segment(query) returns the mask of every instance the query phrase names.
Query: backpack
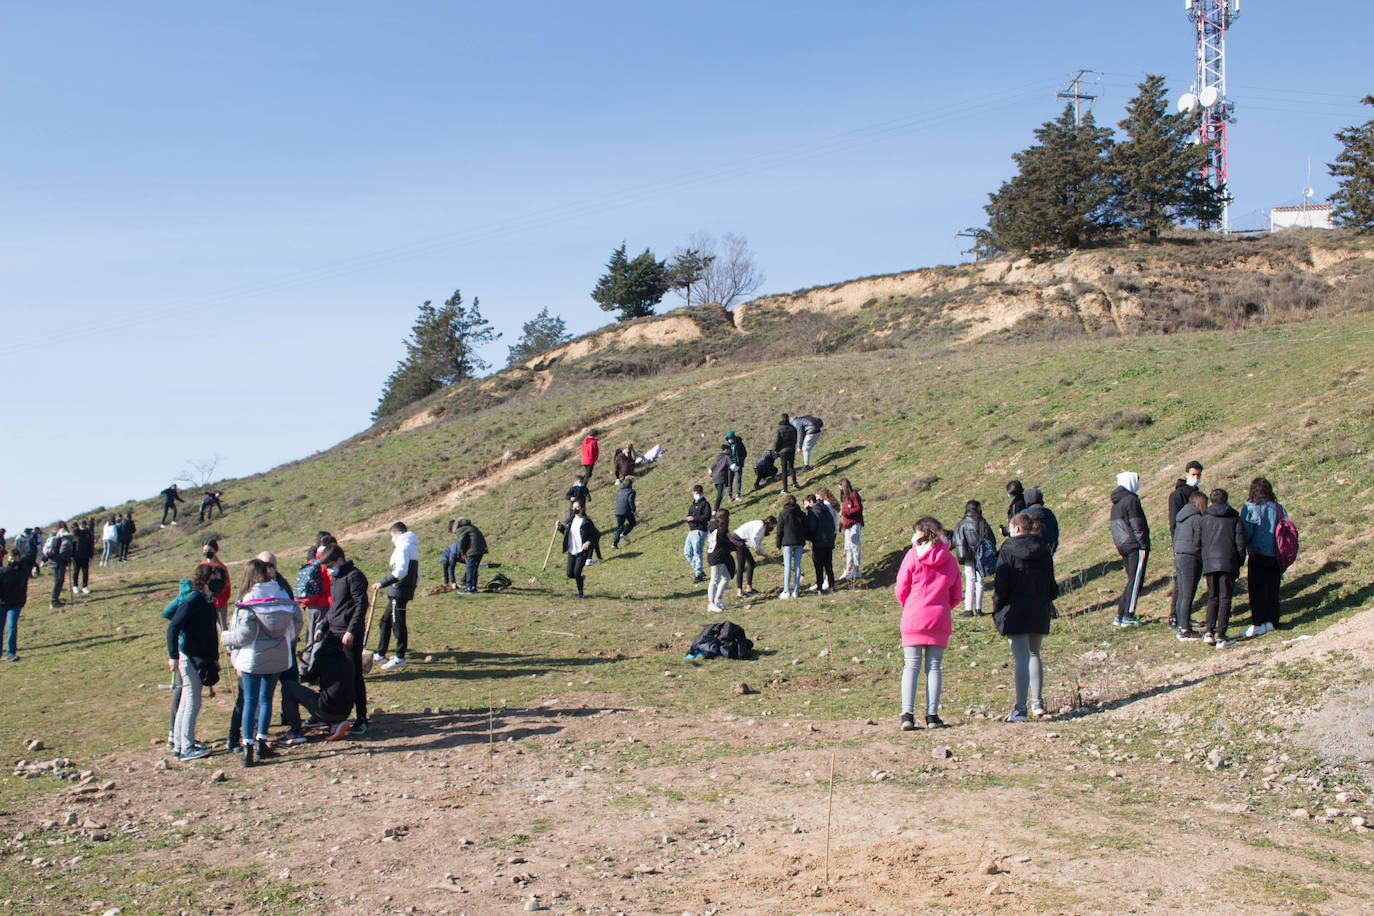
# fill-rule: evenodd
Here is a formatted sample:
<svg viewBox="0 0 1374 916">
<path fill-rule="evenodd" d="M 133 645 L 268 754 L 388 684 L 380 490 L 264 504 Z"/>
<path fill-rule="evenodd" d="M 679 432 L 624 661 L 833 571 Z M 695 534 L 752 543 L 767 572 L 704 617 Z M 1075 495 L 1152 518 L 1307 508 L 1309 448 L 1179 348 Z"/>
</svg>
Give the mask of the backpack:
<svg viewBox="0 0 1374 916">
<path fill-rule="evenodd" d="M 503 591 L 510 587 L 513 582 L 508 577 L 501 573 L 497 573 L 487 584 L 484 590 L 488 592 L 498 592 Z"/>
<path fill-rule="evenodd" d="M 975 565 L 979 573 L 985 577 L 992 575 L 996 572 L 998 553 L 990 538 L 983 538 L 977 545 L 974 552 Z"/>
<path fill-rule="evenodd" d="M 323 578 L 321 570 L 321 564 L 319 560 L 313 560 L 300 566 L 297 573 L 293 587 L 294 598 L 303 599 L 317 596 L 323 593 Z"/>
<path fill-rule="evenodd" d="M 1276 556 L 1281 571 L 1285 571 L 1290 567 L 1297 557 L 1299 552 L 1299 535 L 1296 527 L 1285 511 L 1283 518 L 1279 521 L 1275 531 Z"/>
<path fill-rule="evenodd" d="M 59 561 L 64 562 L 68 562 L 73 558 L 75 549 L 73 537 L 66 537 L 61 539 L 58 545 L 57 554 Z"/>
<path fill-rule="evenodd" d="M 691 644 L 688 654 L 688 658 L 707 658 L 722 657 L 732 659 L 747 659 L 752 655 L 754 644 L 752 640 L 748 639 L 743 628 L 729 621 L 721 621 L 706 626 Z"/>
</svg>

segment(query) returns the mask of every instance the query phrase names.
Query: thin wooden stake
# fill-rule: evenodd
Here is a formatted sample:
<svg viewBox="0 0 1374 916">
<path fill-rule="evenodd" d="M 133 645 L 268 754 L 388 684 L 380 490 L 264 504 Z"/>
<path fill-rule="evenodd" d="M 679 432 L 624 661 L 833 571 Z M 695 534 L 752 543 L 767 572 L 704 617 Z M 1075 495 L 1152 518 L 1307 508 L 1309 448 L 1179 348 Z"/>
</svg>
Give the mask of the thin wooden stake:
<svg viewBox="0 0 1374 916">
<path fill-rule="evenodd" d="M 825 841 L 825 883 L 828 887 L 830 883 L 830 850 L 831 822 L 833 807 L 834 772 L 835 760 L 835 752 L 832 751 L 830 762 L 829 784 Z"/>
<path fill-rule="evenodd" d="M 489 691 L 488 741 L 489 749 L 489 776 L 494 768 L 494 729 L 493 722 L 494 718 L 493 705 L 493 694 Z"/>
</svg>

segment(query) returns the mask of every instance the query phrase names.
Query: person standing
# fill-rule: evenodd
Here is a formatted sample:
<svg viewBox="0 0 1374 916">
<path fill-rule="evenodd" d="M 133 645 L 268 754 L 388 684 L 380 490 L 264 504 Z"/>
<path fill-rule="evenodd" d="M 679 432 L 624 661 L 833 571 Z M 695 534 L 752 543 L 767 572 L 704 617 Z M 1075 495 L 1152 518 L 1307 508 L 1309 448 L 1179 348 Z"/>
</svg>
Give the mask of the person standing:
<svg viewBox="0 0 1374 916">
<path fill-rule="evenodd" d="M 594 524 L 585 514 L 584 507 L 578 503 L 573 503 L 573 518 L 566 523 L 560 523 L 559 527 L 563 533 L 563 551 L 566 555 L 566 577 L 575 581 L 578 599 L 585 598 L 585 578 L 584 569 L 592 553 L 599 534 Z"/>
<path fill-rule="evenodd" d="M 55 608 L 63 606 L 61 598 L 67 571 L 74 557 L 75 543 L 64 521 L 60 521 L 56 524 L 54 533 L 45 544 L 43 557 L 51 565 L 52 575 L 52 586 L 50 608 Z"/>
<path fill-rule="evenodd" d="M 127 561 L 137 527 L 133 519 L 131 511 L 124 513 L 121 520 L 118 524 L 118 537 L 119 552 L 118 559 L 121 563 Z"/>
<path fill-rule="evenodd" d="M 389 563 L 388 575 L 372 586 L 374 592 L 382 588 L 387 588 L 388 608 L 380 623 L 377 656 L 379 660 L 385 658 L 394 628 L 396 636 L 396 653 L 392 658 L 381 665 L 382 670 L 393 670 L 405 668 L 407 664 L 405 657 L 408 645 L 407 608 L 414 595 L 418 581 L 419 556 L 417 534 L 409 531 L 404 522 L 397 521 L 390 529 L 393 550 Z"/>
<path fill-rule="evenodd" d="M 290 594 L 276 582 L 266 563 L 256 558 L 248 561 L 231 625 L 222 634 L 221 643 L 231 651 L 233 664 L 240 677 L 240 692 L 243 698 L 242 741 L 244 766 L 252 766 L 255 758 L 273 757 L 269 733 L 275 688 L 280 676 L 291 664 L 291 644 L 293 633 L 301 627 L 303 619 Z"/>
<path fill-rule="evenodd" d="M 713 512 L 718 511 L 729 485 L 731 474 L 730 468 L 731 462 L 728 445 L 723 444 L 710 465 L 709 474 L 711 482 L 715 485 L 715 500 L 712 508 Z"/>
<path fill-rule="evenodd" d="M 707 539 L 708 551 L 707 559 L 710 564 L 711 574 L 708 590 L 708 611 L 718 613 L 724 610 L 724 593 L 734 573 L 732 554 L 738 543 L 732 534 L 729 527 L 730 515 L 728 509 L 719 509 L 714 512 L 713 519 L 709 526 Z"/>
<path fill-rule="evenodd" d="M 727 433 L 725 440 L 725 444 L 730 457 L 730 474 L 727 492 L 730 501 L 742 500 L 742 483 L 744 475 L 745 462 L 747 458 L 747 449 L 742 439 L 732 430 Z"/>
<path fill-rule="evenodd" d="M 691 494 L 692 499 L 684 519 L 688 527 L 683 549 L 683 554 L 694 570 L 693 583 L 695 584 L 705 580 L 703 565 L 704 551 L 707 535 L 707 530 L 711 517 L 711 509 L 700 485 L 694 485 Z"/>
<path fill-rule="evenodd" d="M 778 514 L 775 542 L 783 557 L 783 588 L 779 599 L 798 598 L 801 580 L 801 559 L 808 532 L 807 516 L 798 505 L 795 496 L 787 495 Z"/>
<path fill-rule="evenodd" d="M 776 517 L 770 515 L 766 519 L 749 521 L 734 530 L 737 596 L 741 598 L 749 597 L 757 593 L 753 587 L 752 580 L 756 564 L 751 551 L 757 551 L 761 557 L 766 559 L 767 555 L 763 547 L 764 538 L 775 530 L 777 523 Z"/>
<path fill-rule="evenodd" d="M 564 495 L 569 504 L 569 510 L 567 518 L 571 518 L 571 503 L 576 502 L 585 507 L 589 504 L 589 478 L 579 475 Z"/>
<path fill-rule="evenodd" d="M 1055 514 L 1045 506 L 1042 491 L 1038 488 L 1032 487 L 1025 490 L 1024 496 L 1026 504 L 1024 511 L 1039 523 L 1039 535 L 1052 557 L 1056 554 L 1059 543 L 1059 527 Z"/>
<path fill-rule="evenodd" d="M 1208 507 L 1207 497 L 1195 490 L 1176 515 L 1172 539 L 1173 557 L 1173 580 L 1175 584 L 1172 609 L 1172 625 L 1180 642 L 1203 638 L 1196 630 L 1192 617 L 1192 605 L 1203 574 L 1202 538 L 1203 516 Z"/>
<path fill-rule="evenodd" d="M 1005 721 L 1025 722 L 1028 714 L 1038 717 L 1046 714 L 1043 699 L 1043 668 L 1040 654 L 1044 638 L 1050 633 L 1053 600 L 1058 596 L 1052 558 L 1040 539 L 1032 533 L 1033 520 L 1022 512 L 1009 519 L 1010 536 L 999 551 L 994 587 L 994 621 L 999 633 L 1008 640 L 1014 667 L 1015 705 Z"/>
<path fill-rule="evenodd" d="M 1200 521 L 1201 565 L 1208 588 L 1205 641 L 1223 650 L 1234 642 L 1227 635 L 1235 587 L 1247 547 L 1247 539 L 1240 515 L 1229 504 L 1229 494 L 1224 489 L 1218 488 L 1211 491 L 1208 498 L 1209 504 Z"/>
<path fill-rule="evenodd" d="M 219 615 L 221 628 L 226 628 L 229 622 L 228 607 L 232 592 L 229 574 L 226 566 L 218 557 L 219 546 L 216 538 L 210 538 L 203 547 L 203 555 L 202 564 L 207 564 L 218 569 L 221 574 L 221 587 L 215 595 L 213 600 Z"/>
<path fill-rule="evenodd" d="M 815 582 L 811 589 L 823 594 L 833 590 L 835 582 L 833 568 L 833 551 L 836 538 L 836 516 L 828 505 L 819 497 L 812 495 L 805 498 L 805 509 L 807 517 L 807 536 L 810 543 L 815 575 Z"/>
<path fill-rule="evenodd" d="M 112 515 L 104 525 L 102 531 L 102 555 L 98 565 L 104 567 L 109 567 L 118 555 L 118 530 L 116 517 Z"/>
<path fill-rule="evenodd" d="M 963 609 L 960 618 L 971 618 L 982 614 L 984 590 L 984 577 L 978 558 L 980 545 L 987 542 L 992 550 L 996 550 L 997 542 L 991 527 L 983 517 L 980 500 L 967 500 L 964 515 L 956 525 L 952 539 L 963 573 Z"/>
<path fill-rule="evenodd" d="M 959 601 L 962 590 L 958 564 L 946 546 L 947 533 L 936 519 L 928 516 L 917 521 L 911 547 L 904 557 L 898 571 L 894 591 L 902 610 L 900 628 L 904 657 L 904 665 L 901 681 L 901 729 L 910 731 L 916 727 L 914 715 L 918 673 L 924 669 L 926 679 L 925 728 L 941 728 L 946 726 L 937 714 L 942 685 L 941 663 L 952 629 L 952 606 Z"/>
<path fill-rule="evenodd" d="M 465 572 L 461 591 L 468 594 L 477 593 L 478 574 L 482 559 L 488 551 L 487 543 L 483 534 L 467 517 L 462 517 L 456 520 L 454 535 L 457 539 L 459 554 L 464 558 Z"/>
<path fill-rule="evenodd" d="M 1150 547 L 1150 535 L 1148 523 L 1138 496 L 1139 482 L 1137 473 L 1123 471 L 1117 475 L 1117 485 L 1110 495 L 1112 505 L 1109 524 L 1114 544 L 1122 558 L 1127 580 L 1118 601 L 1118 612 L 1112 624 L 1121 627 L 1137 626 L 1141 623 L 1137 614 L 1138 599 L 1143 586 Z"/>
<path fill-rule="evenodd" d="M 0 568 L 4 565 L 7 554 L 7 548 L 6 529 L 0 527 Z"/>
<path fill-rule="evenodd" d="M 1011 479 L 1005 486 L 1006 493 L 1009 500 L 1006 513 L 1007 525 L 1002 526 L 1001 531 L 1004 538 L 1009 536 L 1009 525 L 1011 518 L 1025 510 L 1026 504 L 1022 482 L 1018 479 Z"/>
<path fill-rule="evenodd" d="M 1247 587 L 1251 609 L 1252 624 L 1244 631 L 1247 637 L 1262 635 L 1278 628 L 1280 621 L 1280 588 L 1282 573 L 1278 557 L 1277 542 L 1277 530 L 1280 522 L 1288 518 L 1287 513 L 1277 501 L 1271 484 L 1265 477 L 1256 477 L 1251 482 L 1246 503 L 1242 507 L 1241 518 L 1249 548 L 1247 571 Z"/>
<path fill-rule="evenodd" d="M 799 425 L 798 434 L 800 451 L 804 470 L 810 470 L 812 451 L 822 432 L 823 422 L 820 418 L 810 415 L 804 415 L 798 418 L 794 418 L 794 424 Z"/>
<path fill-rule="evenodd" d="M 621 483 L 616 495 L 615 506 L 615 515 L 617 524 L 612 544 L 613 548 L 617 548 L 622 537 L 629 543 L 628 538 L 630 533 L 636 525 L 636 493 L 633 487 L 633 474 L 628 472 L 621 479 Z"/>
<path fill-rule="evenodd" d="M 1204 467 L 1196 460 L 1188 462 L 1185 468 L 1186 477 L 1176 479 L 1175 487 L 1169 496 L 1167 504 L 1167 522 L 1171 544 L 1174 540 L 1178 514 L 1188 503 L 1193 493 L 1199 492 L 1198 488 Z M 1178 568 L 1176 563 L 1174 574 L 1171 578 L 1169 601 L 1171 609 L 1177 607 L 1176 597 L 1179 585 L 1178 576 Z M 1171 614 L 1170 623 L 1171 628 L 1175 628 L 1176 621 L 1175 616 Z"/>
<path fill-rule="evenodd" d="M 788 414 L 783 413 L 776 429 L 772 449 L 778 457 L 781 466 L 782 484 L 782 493 L 788 493 L 789 476 L 794 486 L 800 487 L 795 471 L 795 459 L 798 440 L 797 431 L 792 424 Z"/>
<path fill-rule="evenodd" d="M 858 491 L 853 487 L 848 478 L 840 478 L 840 523 L 844 546 L 845 568 L 840 580 L 856 580 L 860 577 L 861 559 L 861 535 L 864 523 L 862 500 Z"/>
<path fill-rule="evenodd" d="M 599 443 L 593 430 L 588 430 L 581 444 L 581 460 L 583 481 L 589 483 L 593 472 L 594 466 L 599 456 Z"/>
<path fill-rule="evenodd" d="M 171 523 L 174 527 L 177 523 L 178 512 L 176 503 L 185 501 L 180 497 L 178 486 L 174 483 L 159 493 L 163 498 L 163 511 L 161 527 L 165 528 L 168 522 L 168 512 L 171 512 Z"/>
<path fill-rule="evenodd" d="M 72 594 L 77 596 L 78 590 L 83 594 L 89 594 L 89 566 L 94 554 L 94 532 L 89 519 L 84 519 L 78 523 L 74 538 L 74 546 L 72 562 L 71 581 Z"/>
<path fill-rule="evenodd" d="M 287 688 L 293 684 L 300 685 L 300 658 L 298 652 L 299 637 L 305 628 L 305 620 L 301 601 L 294 599 L 294 586 L 279 570 L 276 555 L 269 551 L 262 551 L 255 558 L 265 564 L 268 574 L 285 595 L 292 596 L 292 604 L 299 616 L 293 619 L 293 628 L 289 636 L 290 648 L 290 660 L 288 668 L 280 674 L 279 683 L 282 689 L 280 707 L 282 724 L 288 727 L 288 733 L 278 741 L 284 745 L 296 745 L 305 743 L 303 724 L 299 714 L 299 704 L 288 701 Z"/>
<path fill-rule="evenodd" d="M 178 759 L 189 760 L 207 756 L 209 751 L 195 741 L 195 730 L 201 703 L 201 692 L 204 674 L 218 667 L 219 646 L 216 636 L 217 611 L 211 599 L 223 586 L 223 575 L 218 568 L 202 563 L 196 569 L 191 578 L 191 588 L 178 603 L 169 620 L 166 632 L 166 642 L 169 669 L 179 675 L 181 685 L 180 698 L 174 719 L 173 752 Z"/>
<path fill-rule="evenodd" d="M 17 652 L 17 631 L 20 614 L 27 601 L 27 594 L 30 577 L 28 569 L 28 557 L 16 550 L 11 553 L 7 561 L 0 569 L 0 613 L 4 620 L 4 644 L 6 661 L 15 662 L 19 660 Z"/>
<path fill-rule="evenodd" d="M 331 594 L 330 606 L 325 616 L 325 626 L 329 634 L 340 641 L 341 645 L 349 652 L 353 665 L 356 718 L 351 730 L 354 735 L 365 735 L 368 729 L 367 700 L 362 661 L 368 608 L 368 583 L 364 574 L 347 558 L 342 548 L 336 543 L 327 547 L 319 561 L 330 576 Z"/>
</svg>

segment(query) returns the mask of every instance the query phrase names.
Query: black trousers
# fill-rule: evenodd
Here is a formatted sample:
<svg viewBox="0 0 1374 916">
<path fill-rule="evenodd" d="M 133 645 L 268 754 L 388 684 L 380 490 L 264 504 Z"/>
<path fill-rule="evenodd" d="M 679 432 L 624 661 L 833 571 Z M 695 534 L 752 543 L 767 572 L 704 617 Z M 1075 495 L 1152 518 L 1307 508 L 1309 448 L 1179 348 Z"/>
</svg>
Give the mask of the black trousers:
<svg viewBox="0 0 1374 916">
<path fill-rule="evenodd" d="M 1280 621 L 1280 592 L 1281 573 L 1277 559 L 1260 554 L 1250 553 L 1247 571 L 1247 585 L 1251 610 L 1252 623 L 1259 624 L 1269 623 L 1277 628 Z"/>
<path fill-rule="evenodd" d="M 396 637 L 396 656 L 405 659 L 408 642 L 408 630 L 406 620 L 407 602 L 389 597 L 387 610 L 379 624 L 379 644 L 377 653 L 380 657 L 386 655 L 394 627 Z"/>
<path fill-rule="evenodd" d="M 68 563 L 56 560 L 52 561 L 52 570 L 53 582 L 51 596 L 51 601 L 55 603 L 59 601 L 61 597 L 61 593 L 65 582 Z"/>
<path fill-rule="evenodd" d="M 164 506 L 161 524 L 165 525 L 168 521 L 167 514 L 170 509 L 171 515 L 171 520 L 174 521 L 178 518 L 178 511 L 177 506 L 174 504 L 165 504 Z"/>
<path fill-rule="evenodd" d="M 751 552 L 747 546 L 741 544 L 736 550 L 736 576 L 737 588 L 742 590 L 747 585 L 752 589 L 752 580 L 756 562 Z"/>
<path fill-rule="evenodd" d="M 281 685 L 283 702 L 288 710 L 288 722 L 293 714 L 296 722 L 300 722 L 299 707 L 304 707 L 311 717 L 328 724 L 341 720 L 332 720 L 320 714 L 318 702 L 319 694 L 315 691 L 302 685 L 297 681 L 290 681 L 282 680 Z"/>
<path fill-rule="evenodd" d="M 1139 593 L 1143 587 L 1149 551 L 1136 549 L 1122 556 L 1127 579 L 1126 584 L 1118 602 L 1118 615 L 1124 617 L 1136 617 Z"/>
<path fill-rule="evenodd" d="M 1201 577 L 1201 557 L 1175 554 L 1174 559 L 1174 601 L 1173 610 L 1174 620 L 1179 629 L 1186 629 L 1192 618 L 1192 606 Z"/>
<path fill-rule="evenodd" d="M 635 515 L 632 514 L 628 515 L 616 515 L 617 525 L 613 539 L 613 546 L 617 546 L 622 537 L 628 539 L 628 536 L 635 526 L 637 522 Z"/>
<path fill-rule="evenodd" d="M 121 562 L 125 561 L 127 558 L 131 544 L 131 540 L 118 540 L 118 550 L 117 559 Z"/>
<path fill-rule="evenodd" d="M 833 589 L 835 584 L 835 578 L 833 568 L 833 545 L 829 547 L 819 546 L 813 543 L 811 550 L 817 586 Z"/>
<path fill-rule="evenodd" d="M 356 720 L 362 722 L 367 722 L 367 712 L 366 687 L 363 672 L 362 656 L 364 647 L 361 640 L 355 642 L 350 650 L 354 667 L 354 679 Z"/>
<path fill-rule="evenodd" d="M 740 469 L 731 471 L 729 481 L 727 487 L 728 494 L 737 498 L 742 498 L 742 487 L 744 475 L 744 470 L 742 466 Z"/>
<path fill-rule="evenodd" d="M 715 500 L 713 506 L 713 512 L 719 510 L 729 485 L 728 480 L 727 483 L 715 483 L 716 493 Z"/>
<path fill-rule="evenodd" d="M 1236 581 L 1237 577 L 1228 573 L 1219 572 L 1205 574 L 1208 589 L 1206 619 L 1206 629 L 1219 637 L 1224 637 L 1229 625 Z"/>
<path fill-rule="evenodd" d="M 795 449 L 784 449 L 779 454 L 783 487 L 783 491 L 787 492 L 789 476 L 793 485 L 799 488 L 799 484 L 795 470 Z"/>
<path fill-rule="evenodd" d="M 88 586 L 89 580 L 89 572 L 90 558 L 74 559 L 72 565 L 71 584 L 73 588 L 84 587 Z"/>
<path fill-rule="evenodd" d="M 583 572 L 588 556 L 586 552 L 576 554 L 568 553 L 566 565 L 566 578 L 575 580 L 578 594 L 582 595 L 584 591 L 585 576 Z"/>
</svg>

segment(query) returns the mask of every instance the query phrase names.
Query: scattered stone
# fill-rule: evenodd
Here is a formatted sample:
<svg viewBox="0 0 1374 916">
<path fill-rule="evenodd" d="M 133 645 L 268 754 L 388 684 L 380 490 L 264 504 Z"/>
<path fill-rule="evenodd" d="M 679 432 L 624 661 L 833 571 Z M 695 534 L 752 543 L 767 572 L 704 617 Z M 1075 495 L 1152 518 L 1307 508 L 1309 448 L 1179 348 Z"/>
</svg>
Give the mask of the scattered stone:
<svg viewBox="0 0 1374 916">
<path fill-rule="evenodd" d="M 1209 770 L 1214 771 L 1224 768 L 1227 764 L 1225 759 L 1220 750 L 1215 748 L 1208 754 L 1205 765 Z"/>
<path fill-rule="evenodd" d="M 35 751 L 40 751 L 45 749 L 45 743 L 39 739 L 33 739 L 26 742 L 25 745 L 26 749 L 32 752 Z"/>
<path fill-rule="evenodd" d="M 1107 776 L 1110 778 L 1115 779 L 1121 778 L 1121 773 L 1114 769 L 1109 769 L 1107 772 Z"/>
<path fill-rule="evenodd" d="M 212 772 L 209 779 L 212 783 L 221 783 L 226 781 L 227 777 L 225 770 L 219 769 Z"/>
<path fill-rule="evenodd" d="M 817 658 L 824 658 L 829 656 L 830 652 L 831 651 L 827 648 L 820 650 L 817 654 Z"/>
<path fill-rule="evenodd" d="M 84 830 L 102 830 L 106 828 L 106 824 L 88 819 L 82 823 L 81 828 Z"/>
<path fill-rule="evenodd" d="M 544 909 L 542 903 L 537 895 L 531 895 L 526 901 L 524 905 L 524 911 L 540 911 Z"/>
<path fill-rule="evenodd" d="M 933 748 L 930 755 L 935 759 L 943 760 L 952 757 L 952 753 L 948 747 L 942 745 L 938 745 Z"/>
<path fill-rule="evenodd" d="M 1351 818 L 1351 825 L 1357 828 L 1368 826 L 1368 820 L 1362 816 L 1356 816 Z"/>
<path fill-rule="evenodd" d="M 64 817 L 62 822 L 64 826 L 72 827 L 77 825 L 79 820 L 75 812 L 67 812 Z"/>
<path fill-rule="evenodd" d="M 164 758 L 158 760 L 154 763 L 153 768 L 156 771 L 167 771 L 170 767 L 169 761 Z"/>
<path fill-rule="evenodd" d="M 989 896 L 993 896 L 1002 893 L 1002 888 L 1000 882 L 995 881 L 990 884 L 985 893 Z"/>
<path fill-rule="evenodd" d="M 94 841 L 98 842 L 102 842 L 106 841 L 108 837 L 105 830 L 94 830 L 89 833 L 89 838 Z"/>
<path fill-rule="evenodd" d="M 424 656 L 423 661 L 427 663 L 432 662 L 434 659 L 433 655 L 428 655 Z"/>
<path fill-rule="evenodd" d="M 1351 793 L 1347 792 L 1340 792 L 1334 797 L 1337 804 L 1342 805 L 1349 804 L 1353 799 Z"/>
<path fill-rule="evenodd" d="M 1001 870 L 997 860 L 985 860 L 979 866 L 978 870 L 980 874 L 989 875 L 993 875 L 998 874 Z"/>
<path fill-rule="evenodd" d="M 1304 808 L 1295 808 L 1290 813 L 1294 819 L 1305 820 L 1312 818 L 1310 812 Z"/>
<path fill-rule="evenodd" d="M 746 682 L 743 681 L 732 684 L 731 691 L 734 696 L 740 696 L 753 694 L 757 692 L 751 688 Z"/>
</svg>

